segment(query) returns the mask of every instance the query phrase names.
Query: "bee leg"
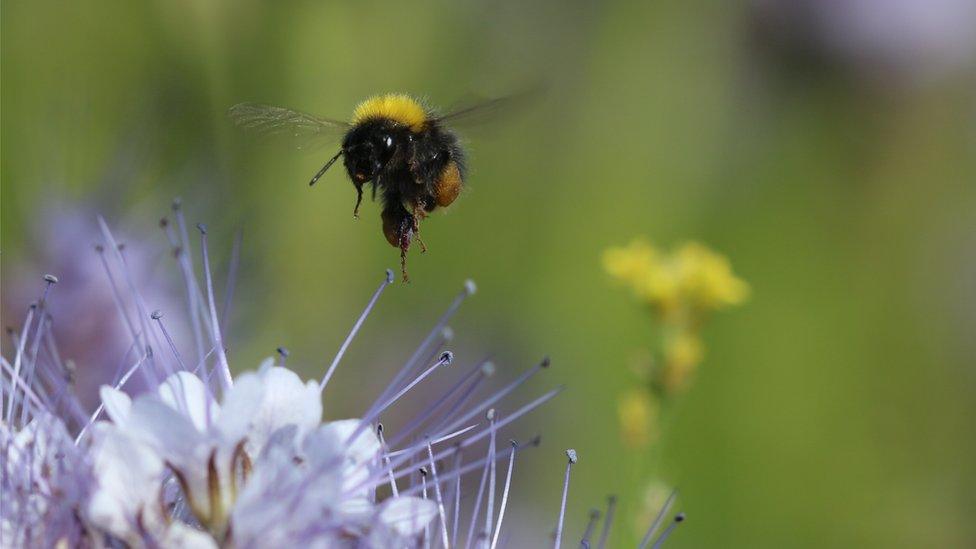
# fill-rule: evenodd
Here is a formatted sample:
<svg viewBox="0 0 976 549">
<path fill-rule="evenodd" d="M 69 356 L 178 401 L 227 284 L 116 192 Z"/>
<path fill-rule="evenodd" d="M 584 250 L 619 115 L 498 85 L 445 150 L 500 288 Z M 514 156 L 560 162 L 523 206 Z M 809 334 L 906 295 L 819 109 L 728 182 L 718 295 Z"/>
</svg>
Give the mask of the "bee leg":
<svg viewBox="0 0 976 549">
<path fill-rule="evenodd" d="M 414 236 L 421 247 L 421 253 L 423 254 L 427 252 L 427 246 L 421 238 L 419 228 L 420 220 L 426 216 L 426 213 L 422 204 L 419 204 L 414 207 L 413 216 L 412 214 L 413 220 L 412 229 Z"/>
<path fill-rule="evenodd" d="M 406 257 L 409 250 L 414 232 L 412 228 L 416 224 L 414 217 L 408 214 L 401 221 L 399 229 L 399 245 L 401 252 L 401 269 L 403 281 L 408 283 L 410 281 L 406 267 Z"/>
<path fill-rule="evenodd" d="M 411 282 L 406 268 L 406 247 L 401 248 L 401 266 L 402 278 L 403 282 L 407 283 Z"/>
<path fill-rule="evenodd" d="M 359 220 L 359 212 L 363 196 L 362 185 L 356 185 L 357 196 L 357 200 L 355 205 L 353 214 L 355 219 Z"/>
<path fill-rule="evenodd" d="M 400 204 L 388 204 L 382 212 L 383 230 L 385 236 L 390 245 L 400 249 L 401 267 L 404 282 L 410 282 L 406 267 L 406 258 L 412 240 L 415 235 L 413 230 L 414 224 L 414 217 Z"/>
</svg>

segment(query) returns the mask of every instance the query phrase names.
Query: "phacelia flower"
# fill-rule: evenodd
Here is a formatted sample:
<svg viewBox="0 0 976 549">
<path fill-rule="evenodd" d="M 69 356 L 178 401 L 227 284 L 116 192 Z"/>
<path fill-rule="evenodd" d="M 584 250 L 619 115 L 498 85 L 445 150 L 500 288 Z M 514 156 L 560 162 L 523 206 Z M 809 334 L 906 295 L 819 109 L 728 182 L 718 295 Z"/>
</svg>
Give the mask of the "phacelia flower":
<svg viewBox="0 0 976 549">
<path fill-rule="evenodd" d="M 176 206 L 173 221 L 162 222 L 187 293 L 179 305 L 147 301 L 129 271 L 125 255 L 105 220 L 98 218 L 102 238 L 92 259 L 113 262 L 105 281 L 118 301 L 126 332 L 128 362 L 100 390 L 100 403 L 91 410 L 74 395 L 74 380 L 49 330 L 56 277 L 46 274 L 43 295 L 29 310 L 21 329 L 12 333 L 12 360 L 0 360 L 0 469 L 4 500 L 0 510 L 0 547 L 139 547 L 250 548 L 279 546 L 392 548 L 427 546 L 499 547 L 509 497 L 517 492 L 511 481 L 517 458 L 540 445 L 539 435 L 502 439 L 518 420 L 558 395 L 559 387 L 518 406 L 508 404 L 513 391 L 550 366 L 546 358 L 498 389 L 484 390 L 497 368 L 486 360 L 458 369 L 454 355 L 443 348 L 452 338 L 447 323 L 476 288 L 468 281 L 440 319 L 359 418 L 324 420 L 322 403 L 347 348 L 394 276 L 388 270 L 321 379 L 305 380 L 284 365 L 285 349 L 253 371 L 234 375 L 229 363 L 225 314 L 218 314 L 205 227 L 199 225 L 202 278 L 197 275 L 182 209 Z M 446 391 L 428 398 L 424 407 L 394 432 L 385 430 L 381 418 L 395 413 L 400 400 L 421 390 L 433 376 L 455 376 L 455 382 Z M 568 534 L 565 517 L 570 468 L 578 456 L 570 450 L 554 538 L 556 548 Z M 593 515 L 578 541 L 588 546 L 596 533 Z M 613 512 L 612 502 L 597 545 L 606 545 Z M 142 389 L 134 389 L 133 377 L 142 380 Z"/>
</svg>

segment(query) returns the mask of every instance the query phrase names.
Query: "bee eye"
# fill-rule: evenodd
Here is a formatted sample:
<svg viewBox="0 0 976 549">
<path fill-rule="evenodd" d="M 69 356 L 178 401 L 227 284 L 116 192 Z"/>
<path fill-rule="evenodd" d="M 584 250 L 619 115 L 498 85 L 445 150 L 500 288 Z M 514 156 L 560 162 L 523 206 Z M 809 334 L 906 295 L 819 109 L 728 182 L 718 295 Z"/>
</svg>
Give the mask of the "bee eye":
<svg viewBox="0 0 976 549">
<path fill-rule="evenodd" d="M 393 140 L 391 136 L 388 135 L 383 138 L 383 144 L 388 148 L 392 148 L 393 144 Z"/>
</svg>

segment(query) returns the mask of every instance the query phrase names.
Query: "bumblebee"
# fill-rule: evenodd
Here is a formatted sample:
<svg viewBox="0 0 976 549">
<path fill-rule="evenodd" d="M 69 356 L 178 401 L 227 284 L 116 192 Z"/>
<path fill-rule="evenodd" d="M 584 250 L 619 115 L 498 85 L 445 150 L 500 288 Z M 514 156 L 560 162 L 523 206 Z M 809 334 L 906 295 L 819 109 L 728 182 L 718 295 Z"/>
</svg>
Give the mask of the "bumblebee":
<svg viewBox="0 0 976 549">
<path fill-rule="evenodd" d="M 382 204 L 382 228 L 387 241 L 400 250 L 402 278 L 407 282 L 406 256 L 415 239 L 424 253 L 427 247 L 419 236 L 420 222 L 436 209 L 447 207 L 455 201 L 463 189 L 466 174 L 465 155 L 458 136 L 447 126 L 491 110 L 505 99 L 496 99 L 439 116 L 409 95 L 393 93 L 370 97 L 355 108 L 350 122 L 331 120 L 276 106 L 247 103 L 235 105 L 228 114 L 240 128 L 267 135 L 284 134 L 299 141 L 301 147 L 338 132 L 344 133 L 340 148 L 309 181 L 313 186 L 340 157 L 357 194 L 353 215 L 358 218 L 364 187 L 370 184 L 373 201 L 379 192 Z"/>
</svg>

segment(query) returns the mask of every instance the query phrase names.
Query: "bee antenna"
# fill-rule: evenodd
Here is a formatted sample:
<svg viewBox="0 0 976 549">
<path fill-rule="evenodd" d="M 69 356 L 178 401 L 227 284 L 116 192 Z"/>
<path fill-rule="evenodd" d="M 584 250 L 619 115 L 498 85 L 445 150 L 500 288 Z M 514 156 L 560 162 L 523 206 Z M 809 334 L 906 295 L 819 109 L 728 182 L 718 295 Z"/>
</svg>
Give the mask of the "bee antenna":
<svg viewBox="0 0 976 549">
<path fill-rule="evenodd" d="M 321 177 L 336 161 L 344 152 L 344 149 L 340 149 L 338 153 L 331 158 L 312 178 L 309 183 L 309 186 L 313 186 Z"/>
</svg>

